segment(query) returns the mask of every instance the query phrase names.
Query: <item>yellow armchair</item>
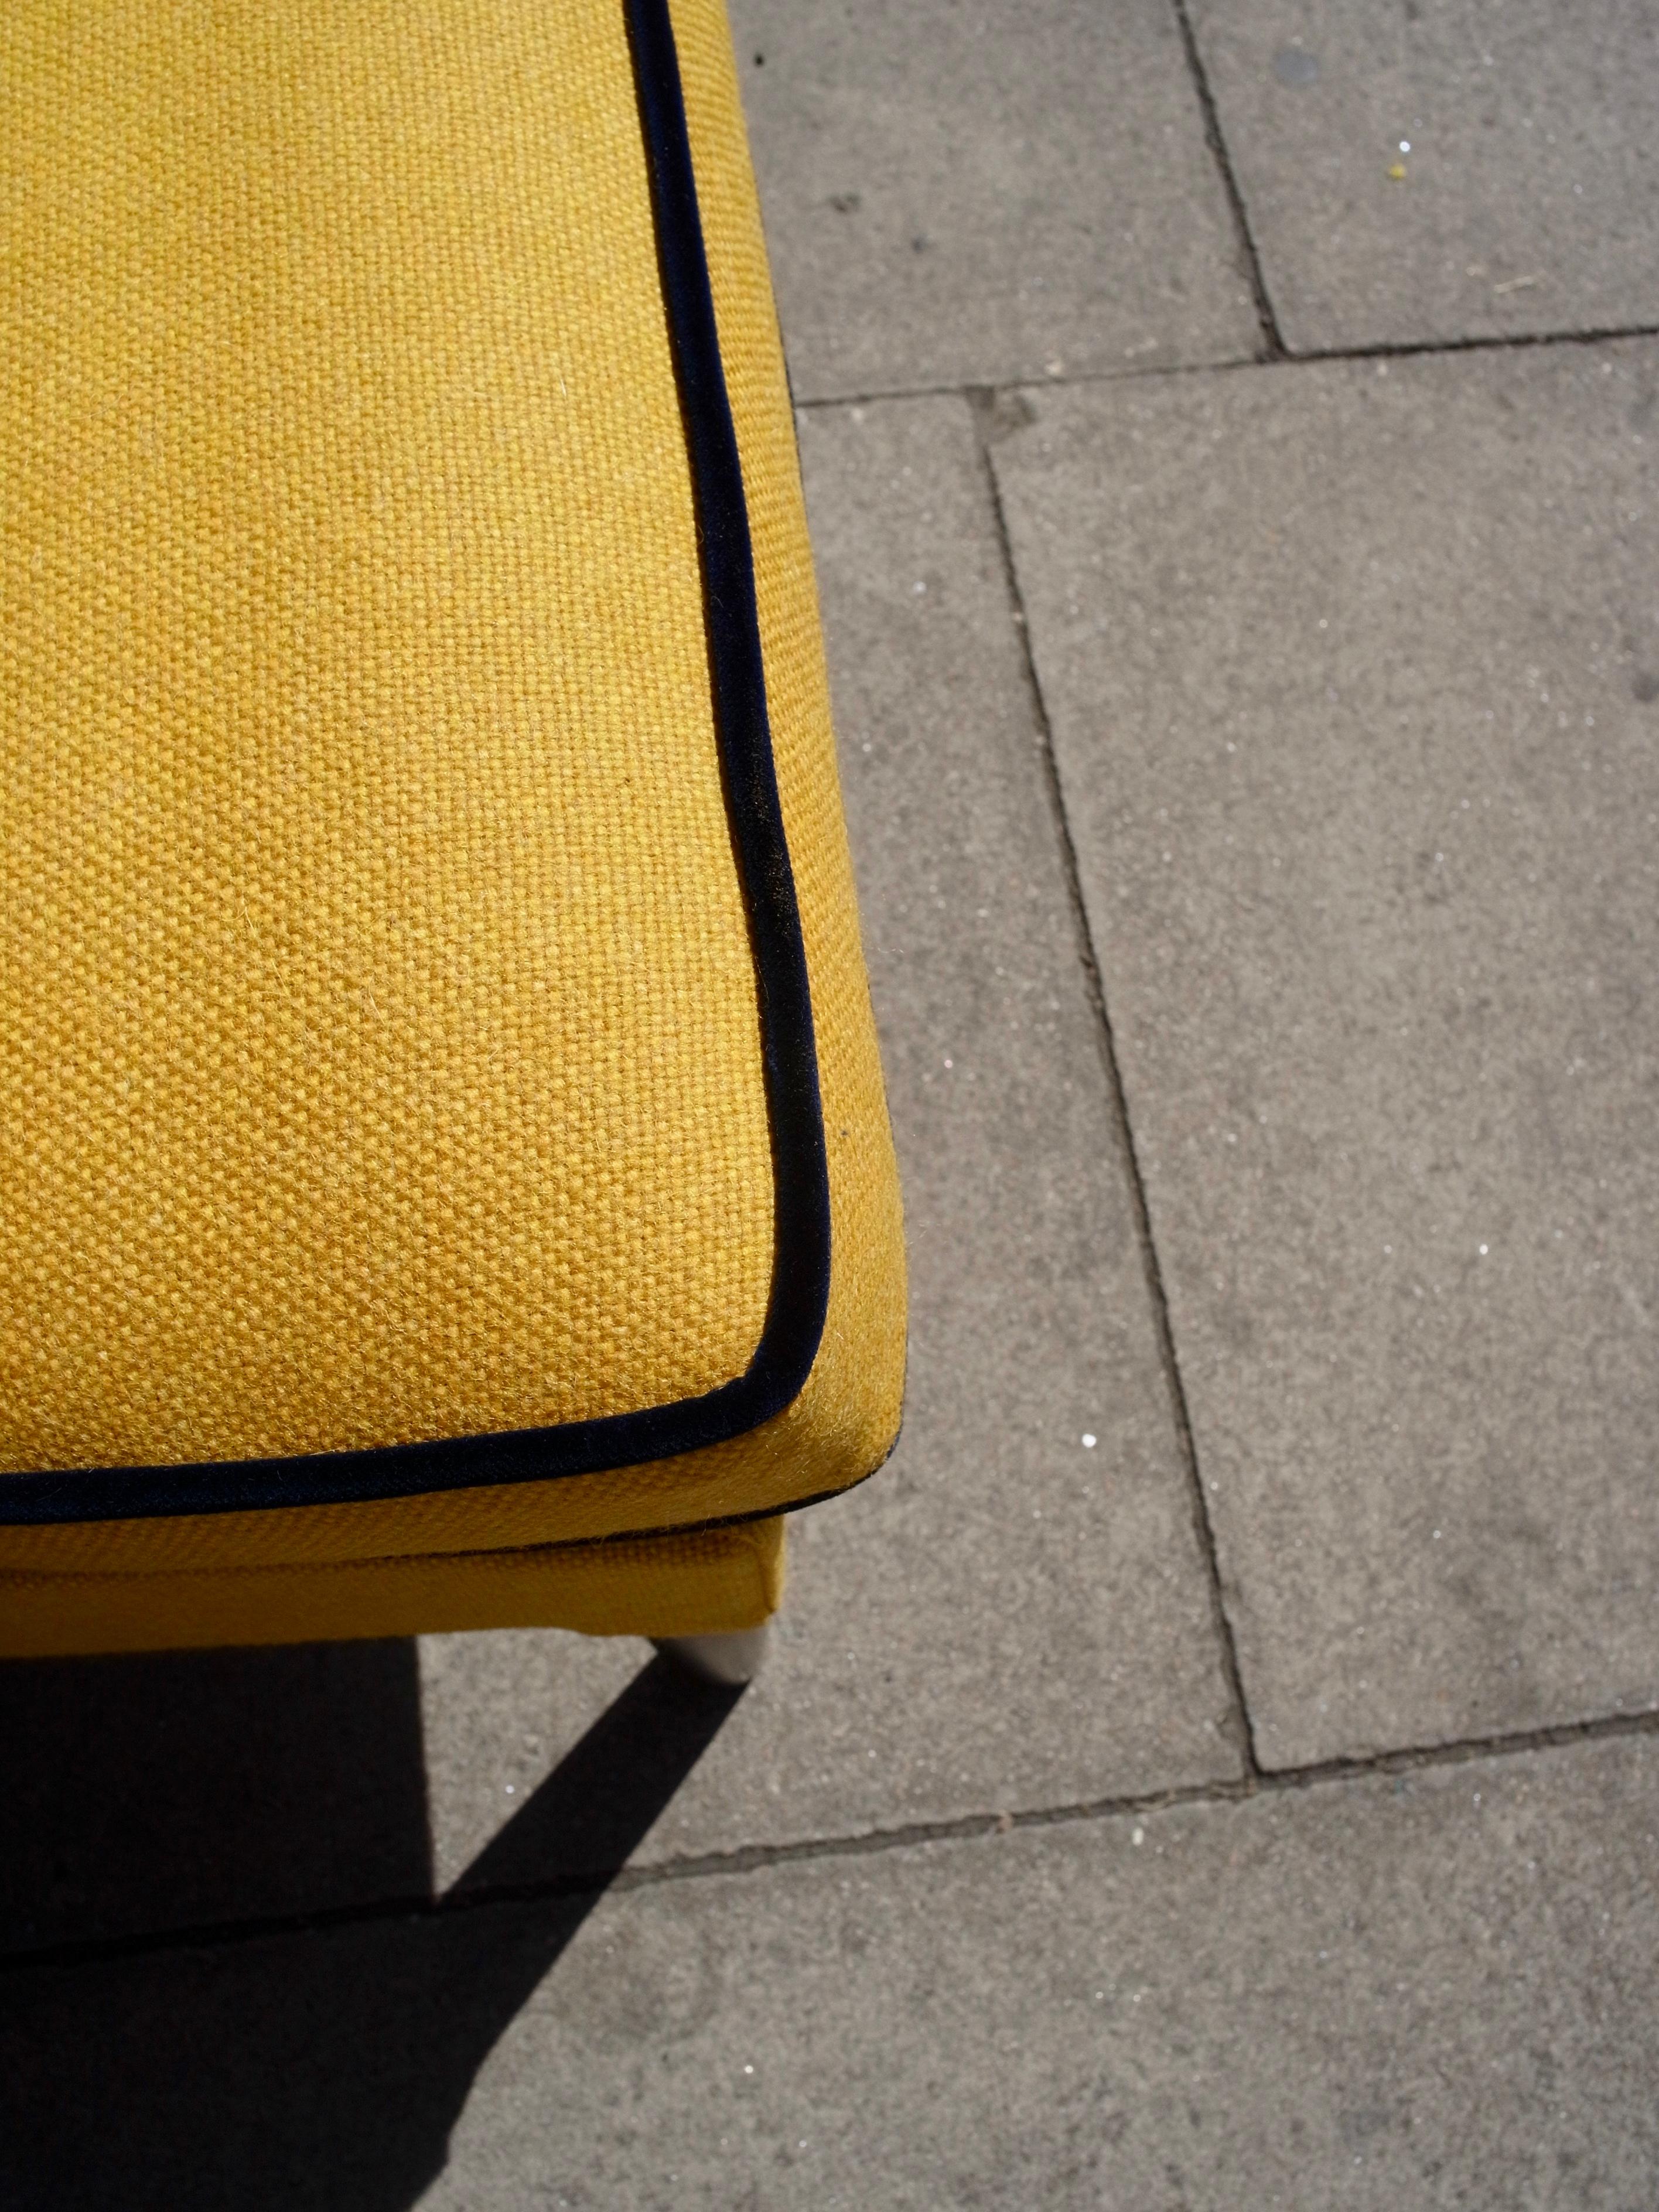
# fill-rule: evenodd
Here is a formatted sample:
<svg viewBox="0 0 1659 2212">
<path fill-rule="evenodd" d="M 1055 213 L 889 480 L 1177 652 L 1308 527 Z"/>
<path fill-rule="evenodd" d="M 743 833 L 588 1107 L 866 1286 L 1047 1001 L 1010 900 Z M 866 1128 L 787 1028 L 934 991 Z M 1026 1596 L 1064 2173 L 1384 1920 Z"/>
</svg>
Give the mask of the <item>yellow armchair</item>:
<svg viewBox="0 0 1659 2212">
<path fill-rule="evenodd" d="M 779 1601 L 784 1512 L 868 1475 L 896 1435 L 903 1376 L 903 1273 L 898 1196 L 846 848 L 790 410 L 729 41 L 717 0 L 228 0 L 210 8 L 15 0 L 0 19 L 6 382 L 0 497 L 5 617 L 0 674 L 0 1651 L 58 1653 L 536 1624 L 678 1638 L 752 1630 Z"/>
</svg>

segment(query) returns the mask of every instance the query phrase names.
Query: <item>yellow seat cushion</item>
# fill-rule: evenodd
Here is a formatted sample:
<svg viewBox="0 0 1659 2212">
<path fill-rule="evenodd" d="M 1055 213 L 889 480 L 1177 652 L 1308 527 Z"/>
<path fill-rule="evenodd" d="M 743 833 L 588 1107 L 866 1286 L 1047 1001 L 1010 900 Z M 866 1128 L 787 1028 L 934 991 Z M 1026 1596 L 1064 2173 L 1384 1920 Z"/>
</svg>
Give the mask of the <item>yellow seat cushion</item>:
<svg viewBox="0 0 1659 2212">
<path fill-rule="evenodd" d="M 471 0 L 15 1 L 0 14 L 0 334 L 9 404 L 0 424 L 0 1577 L 171 1576 L 531 1549 L 767 1515 L 861 1480 L 891 1445 L 902 1390 L 903 1277 L 897 1190 L 858 936 L 791 417 L 729 41 L 715 1 Z"/>
</svg>

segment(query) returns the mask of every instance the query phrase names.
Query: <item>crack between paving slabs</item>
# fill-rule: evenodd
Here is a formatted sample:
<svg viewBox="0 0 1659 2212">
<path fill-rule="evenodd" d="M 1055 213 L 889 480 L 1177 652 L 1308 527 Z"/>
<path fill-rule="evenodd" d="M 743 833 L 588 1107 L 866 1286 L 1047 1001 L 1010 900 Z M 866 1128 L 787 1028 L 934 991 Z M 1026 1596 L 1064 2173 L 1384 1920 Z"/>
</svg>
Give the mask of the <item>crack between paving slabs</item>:
<svg viewBox="0 0 1659 2212">
<path fill-rule="evenodd" d="M 1261 1772 L 1233 1627 L 1224 1601 L 1216 1536 L 1204 1492 L 1187 1398 L 1175 1343 L 1163 1273 L 1156 1246 L 1099 961 L 1083 896 L 1077 854 L 1067 818 L 1050 721 L 1035 662 L 1029 623 L 988 434 L 996 394 L 978 387 L 966 393 L 991 510 L 1042 763 L 1045 787 L 1070 906 L 1076 948 L 1091 1003 L 1118 1146 L 1127 1187 L 1162 1367 L 1188 1484 L 1194 1534 L 1205 1566 L 1209 1603 L 1229 1705 L 1229 1729 L 1248 1780 Z"/>
<path fill-rule="evenodd" d="M 944 1842 L 983 1839 L 1043 1827 L 1146 1816 L 1193 1805 L 1226 1807 L 1389 1776 L 1572 1748 L 1584 1743 L 1659 1735 L 1659 1708 L 1493 1736 L 1458 1739 L 1443 1745 L 1402 1747 L 1373 1754 L 1132 1795 L 1009 1812 L 985 1812 L 842 1837 L 822 1837 L 771 1845 L 753 1845 L 565 1879 L 441 1895 L 398 1897 L 370 1904 L 51 1946 L 0 1956 L 0 1978 L 40 1971 L 54 1971 L 398 1921 L 438 1921 L 465 1913 L 611 1893 L 619 1895 L 679 1881 L 763 1871 L 769 1868 L 837 1857 L 866 1856 Z"/>
<path fill-rule="evenodd" d="M 1577 330 L 1567 329 L 1425 340 L 1377 341 L 1370 343 L 1283 353 L 1269 364 L 1257 355 L 1066 373 L 1059 377 L 1030 375 L 994 386 L 922 385 L 802 398 L 794 404 L 799 412 L 811 412 L 939 398 L 962 398 L 979 391 L 1043 392 L 1152 380 L 1164 380 L 1261 368 L 1267 366 L 1305 367 L 1346 362 L 1406 360 L 1437 356 L 1599 344 L 1659 337 L 1659 324 L 1638 324 Z"/>
</svg>

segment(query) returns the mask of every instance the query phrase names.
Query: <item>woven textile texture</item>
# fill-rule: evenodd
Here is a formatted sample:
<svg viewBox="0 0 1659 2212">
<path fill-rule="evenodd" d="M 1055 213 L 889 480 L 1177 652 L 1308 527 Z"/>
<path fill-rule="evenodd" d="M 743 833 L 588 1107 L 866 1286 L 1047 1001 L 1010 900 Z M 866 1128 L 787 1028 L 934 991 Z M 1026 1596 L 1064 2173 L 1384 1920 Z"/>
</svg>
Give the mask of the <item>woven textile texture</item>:
<svg viewBox="0 0 1659 2212">
<path fill-rule="evenodd" d="M 0 16 L 0 337 L 9 404 L 1 428 L 0 1469 L 229 1460 L 538 1426 L 677 1401 L 741 1373 L 761 1332 L 773 1263 L 771 1161 L 750 945 L 715 749 L 691 495 L 623 16 L 609 0 L 187 0 L 175 8 L 16 0 Z M 762 1511 L 860 1480 L 891 1444 L 902 1389 L 904 1288 L 896 1188 L 856 926 L 787 398 L 726 22 L 714 0 L 673 7 L 722 351 L 744 465 L 779 781 L 807 947 L 830 1165 L 833 1248 L 829 1322 L 807 1386 L 782 1415 L 726 1444 L 614 1473 L 353 1504 L 0 1530 L 0 1571 L 138 1575 L 540 1547 Z"/>
<path fill-rule="evenodd" d="M 775 1519 L 681 1535 L 456 1555 L 422 1555 L 322 1565 L 215 1570 L 191 1574 L 0 1576 L 0 1658 L 391 1637 L 505 1626 L 551 1626 L 600 1635 L 682 1636 L 734 1632 L 758 1626 L 777 1607 L 784 1575 L 783 1523 Z"/>
</svg>

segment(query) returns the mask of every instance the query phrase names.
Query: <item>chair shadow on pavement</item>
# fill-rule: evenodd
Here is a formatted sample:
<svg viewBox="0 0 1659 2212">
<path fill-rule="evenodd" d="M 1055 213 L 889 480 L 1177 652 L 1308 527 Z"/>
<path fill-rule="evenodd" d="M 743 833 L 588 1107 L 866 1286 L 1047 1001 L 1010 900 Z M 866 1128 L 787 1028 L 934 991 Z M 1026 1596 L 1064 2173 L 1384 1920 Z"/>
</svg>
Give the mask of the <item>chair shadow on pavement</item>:
<svg viewBox="0 0 1659 2212">
<path fill-rule="evenodd" d="M 0 2204 L 20 2212 L 406 2212 L 444 2168 L 448 2137 L 481 2064 L 720 1729 L 742 1692 L 696 1683 L 656 1659 L 635 1680 L 441 1899 L 433 1900 L 415 1646 L 387 1643 L 0 1666 Z"/>
</svg>

